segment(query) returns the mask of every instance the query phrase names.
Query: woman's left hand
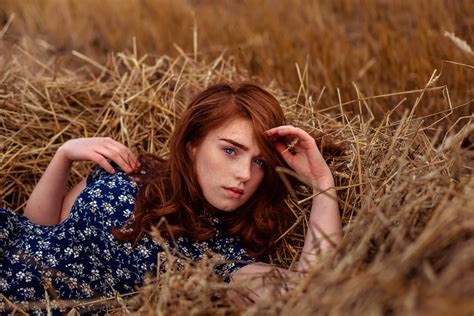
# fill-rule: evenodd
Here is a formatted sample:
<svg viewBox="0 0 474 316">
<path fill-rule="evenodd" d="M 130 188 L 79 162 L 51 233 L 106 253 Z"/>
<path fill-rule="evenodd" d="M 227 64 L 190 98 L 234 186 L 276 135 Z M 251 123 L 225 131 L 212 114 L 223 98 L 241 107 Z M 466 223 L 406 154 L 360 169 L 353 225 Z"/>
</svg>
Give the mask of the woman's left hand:
<svg viewBox="0 0 474 316">
<path fill-rule="evenodd" d="M 320 184 L 324 181 L 334 181 L 331 172 L 328 166 L 317 147 L 315 140 L 306 132 L 300 128 L 295 127 L 291 125 L 283 125 L 267 130 L 265 133 L 273 143 L 276 149 L 291 168 L 301 177 L 313 186 Z M 288 146 L 281 141 L 282 137 L 289 145 Z M 288 147 L 292 147 L 291 151 Z"/>
</svg>

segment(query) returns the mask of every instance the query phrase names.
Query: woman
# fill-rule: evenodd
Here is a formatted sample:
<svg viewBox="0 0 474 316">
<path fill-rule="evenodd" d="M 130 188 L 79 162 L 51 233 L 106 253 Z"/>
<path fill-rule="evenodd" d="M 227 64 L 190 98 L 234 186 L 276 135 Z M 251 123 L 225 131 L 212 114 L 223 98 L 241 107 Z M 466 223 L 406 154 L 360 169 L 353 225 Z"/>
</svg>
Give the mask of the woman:
<svg viewBox="0 0 474 316">
<path fill-rule="evenodd" d="M 333 178 L 312 137 L 300 128 L 285 124 L 284 115 L 276 99 L 262 88 L 250 83 L 231 83 L 211 86 L 196 96 L 183 114 L 170 140 L 170 154 L 167 160 L 148 154 L 137 157 L 125 146 L 109 138 L 90 138 L 69 140 L 59 148 L 31 195 L 22 215 L 1 209 L 0 289 L 11 301 L 18 302 L 44 299 L 45 289 L 53 298 L 76 299 L 113 296 L 114 292 L 127 293 L 142 283 L 144 272 L 157 270 L 157 254 L 163 251 L 163 245 L 149 237 L 149 232 L 156 226 L 169 247 L 194 260 L 200 260 L 209 251 L 220 254 L 225 261 L 215 267 L 215 271 L 226 281 L 253 280 L 252 298 L 256 299 L 268 290 L 261 281 L 264 274 L 276 268 L 258 261 L 271 249 L 277 237 L 291 225 L 292 216 L 282 201 L 287 193 L 274 168 L 278 166 L 290 167 L 317 192 L 324 192 L 314 196 L 310 218 L 310 225 L 296 270 L 303 273 L 315 259 L 317 248 L 324 250 L 341 242 L 341 227 Z M 65 188 L 73 161 L 94 161 L 101 167 L 67 192 Z M 236 302 L 245 303 L 237 294 Z M 295 273 L 281 269 L 285 274 Z"/>
</svg>

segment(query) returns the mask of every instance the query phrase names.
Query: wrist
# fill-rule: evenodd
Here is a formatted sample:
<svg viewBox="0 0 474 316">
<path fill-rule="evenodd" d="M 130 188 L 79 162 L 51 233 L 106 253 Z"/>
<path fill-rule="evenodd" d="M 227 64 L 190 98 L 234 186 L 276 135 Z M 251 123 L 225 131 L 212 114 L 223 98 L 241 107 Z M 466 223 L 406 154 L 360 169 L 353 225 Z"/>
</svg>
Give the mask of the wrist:
<svg viewBox="0 0 474 316">
<path fill-rule="evenodd" d="M 60 146 L 56 152 L 55 157 L 54 157 L 62 163 L 69 166 L 72 165 L 73 161 L 68 158 L 67 153 L 64 147 L 64 144 Z"/>
<path fill-rule="evenodd" d="M 327 174 L 329 175 L 322 176 L 312 180 L 311 183 L 312 189 L 318 191 L 325 190 L 331 187 L 333 187 L 335 186 L 335 182 L 333 177 L 332 174 Z"/>
</svg>

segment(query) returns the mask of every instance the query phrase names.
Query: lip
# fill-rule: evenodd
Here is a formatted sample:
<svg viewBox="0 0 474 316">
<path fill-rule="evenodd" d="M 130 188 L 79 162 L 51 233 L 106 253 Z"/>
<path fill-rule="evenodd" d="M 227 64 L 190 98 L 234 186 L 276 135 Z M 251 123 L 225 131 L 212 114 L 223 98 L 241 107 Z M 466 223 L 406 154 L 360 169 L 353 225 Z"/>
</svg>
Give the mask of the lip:
<svg viewBox="0 0 474 316">
<path fill-rule="evenodd" d="M 244 191 L 240 189 L 232 187 L 230 188 L 224 187 L 224 188 L 228 194 L 231 198 L 238 199 L 242 197 L 244 193 Z"/>
</svg>

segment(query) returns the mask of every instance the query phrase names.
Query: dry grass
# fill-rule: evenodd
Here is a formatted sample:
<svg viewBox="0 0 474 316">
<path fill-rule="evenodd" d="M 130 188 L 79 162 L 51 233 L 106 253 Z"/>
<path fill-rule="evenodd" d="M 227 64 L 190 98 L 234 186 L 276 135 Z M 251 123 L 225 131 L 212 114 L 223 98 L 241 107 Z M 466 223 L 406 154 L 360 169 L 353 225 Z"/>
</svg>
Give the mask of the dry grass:
<svg viewBox="0 0 474 316">
<path fill-rule="evenodd" d="M 326 88 L 317 109 L 323 109 L 339 103 L 338 88 L 342 102 L 357 98 L 358 94 L 370 96 L 422 88 L 435 68 L 444 75 L 437 85 L 446 86 L 455 106 L 474 99 L 474 92 L 470 83 L 474 81 L 473 70 L 459 64 L 473 65 L 473 56 L 457 47 L 444 33 L 449 32 L 470 44 L 474 43 L 474 17 L 466 12 L 474 12 L 474 2 L 467 0 L 452 1 L 432 0 L 409 1 L 341 0 L 330 1 L 282 0 L 277 1 L 267 0 L 226 1 L 156 0 L 149 1 L 105 0 L 64 1 L 60 0 L 26 1 L 4 0 L 0 5 L 0 15 L 6 25 L 10 16 L 15 15 L 3 38 L 9 42 L 24 44 L 26 38 L 30 38 L 48 49 L 49 53 L 61 64 L 75 63 L 70 53 L 73 49 L 103 63 L 110 52 L 132 51 L 132 37 L 136 38 L 139 53 L 176 56 L 175 43 L 191 56 L 198 55 L 204 58 L 216 58 L 225 50 L 229 56 L 235 56 L 237 65 L 249 70 L 251 76 L 256 76 L 268 82 L 274 80 L 286 91 L 295 91 L 302 84 L 295 70 L 295 62 L 302 67 L 307 63 L 309 68 L 308 80 L 304 84 L 315 98 Z M 429 115 L 449 108 L 445 95 L 441 91 L 426 96 L 415 112 L 419 115 Z M 379 119 L 400 100 L 395 97 L 372 103 L 371 110 Z M 407 99 L 393 112 L 399 119 L 414 102 L 416 95 L 406 94 Z M 459 117 L 472 114 L 466 107 L 456 110 L 444 125 L 449 126 Z M 357 106 L 347 106 L 349 110 L 358 111 Z M 429 119 L 440 119 L 440 115 Z"/>
<path fill-rule="evenodd" d="M 107 302 L 62 303 L 76 305 L 77 309 L 109 303 L 115 313 L 174 314 L 312 315 L 316 314 L 397 315 L 472 315 L 474 311 L 474 183 L 472 169 L 474 165 L 474 125 L 470 103 L 472 96 L 472 56 L 458 48 L 452 39 L 466 39 L 469 46 L 474 42 L 467 37 L 472 27 L 472 20 L 454 18 L 472 6 L 472 2 L 419 1 L 416 5 L 401 0 L 389 3 L 360 1 L 364 10 L 351 2 L 312 3 L 307 11 L 295 0 L 294 12 L 301 16 L 285 18 L 286 28 L 274 21 L 288 2 L 262 3 L 269 13 L 257 20 L 261 8 L 253 10 L 256 23 L 244 27 L 237 13 L 245 9 L 239 4 L 224 2 L 235 7 L 232 15 L 204 1 L 192 6 L 187 2 L 143 2 L 139 7 L 124 1 L 110 2 L 30 2 L 22 7 L 7 1 L 1 4 L 6 11 L 16 9 L 17 14 L 3 36 L 0 79 L 0 206 L 18 210 L 24 203 L 58 146 L 72 137 L 104 135 L 111 136 L 131 147 L 166 155 L 169 136 L 187 101 L 194 93 L 215 82 L 253 77 L 279 98 L 289 121 L 321 136 L 323 145 L 328 138 L 346 149 L 342 154 L 333 154 L 330 147 L 322 148 L 336 179 L 340 208 L 344 224 L 344 241 L 340 248 L 321 258 L 294 290 L 278 299 L 264 300 L 244 310 L 239 309 L 228 300 L 228 286 L 211 275 L 212 259 L 193 265 L 186 261 L 184 271 L 176 272 L 174 257 L 169 255 L 169 272 L 157 279 L 152 276 L 138 295 L 113 298 Z M 295 213 L 295 228 L 283 237 L 268 260 L 283 267 L 291 267 L 299 257 L 308 213 L 307 190 L 300 186 L 296 199 L 288 199 L 288 205 Z M 199 48 L 194 55 L 191 38 L 193 19 L 184 19 L 193 7 L 199 27 Z M 150 6 L 149 15 L 159 14 L 164 23 L 151 36 L 151 17 L 140 13 L 144 6 Z M 86 175 L 92 165 L 74 164 L 71 184 Z M 445 64 L 442 73 L 434 72 L 433 60 L 450 59 L 465 65 Z M 225 18 L 239 27 L 241 32 L 214 29 Z M 176 40 L 190 54 L 173 47 L 172 55 L 156 54 L 172 48 L 161 48 Z M 311 49 L 318 53 L 306 66 L 298 54 Z M 243 54 L 250 54 L 256 61 L 245 64 L 235 47 L 245 47 Z M 301 25 L 292 48 L 286 50 L 292 37 L 286 30 Z M 414 10 L 412 15 L 387 15 L 395 9 Z M 133 34 L 137 36 L 137 50 L 124 39 Z M 89 36 L 96 35 L 105 48 L 96 48 Z M 125 49 L 130 53 L 102 54 L 108 49 Z M 405 25 L 412 25 L 413 21 L 423 26 L 410 33 Z M 347 31 L 358 27 L 364 30 L 345 38 Z M 354 12 L 367 18 L 360 23 L 351 17 Z M 115 19 L 125 8 L 129 19 Z M 444 30 L 455 31 L 456 37 L 444 37 Z M 281 40 L 271 37 L 273 30 L 281 31 Z M 299 36 L 323 39 L 312 42 L 301 40 Z M 257 26 L 269 32 L 257 37 Z M 294 61 L 302 61 L 296 73 L 292 65 Z M 38 24 L 39 16 L 49 17 L 47 22 Z M 320 12 L 315 21 L 308 20 L 312 13 Z M 73 27 L 77 31 L 73 37 L 65 35 Z M 397 24 L 401 29 L 388 28 L 385 23 Z M 183 21 L 183 26 L 172 28 L 176 20 Z M 240 37 L 249 41 L 246 46 L 236 40 Z M 204 19 L 215 11 L 215 20 Z M 227 34 L 219 42 L 216 33 Z M 61 33 L 56 28 L 62 15 Z M 374 10 L 382 5 L 392 10 Z M 112 23 L 130 23 L 130 28 Z M 361 71 L 373 57 L 376 61 Z M 173 37 L 163 29 L 174 29 Z M 353 73 L 363 74 L 356 81 Z M 338 17 L 347 17 L 343 24 Z"/>
<path fill-rule="evenodd" d="M 347 147 L 344 155 L 332 156 L 323 148 L 338 185 L 341 212 L 345 224 L 343 245 L 337 252 L 320 259 L 310 274 L 290 293 L 277 301 L 263 301 L 245 311 L 238 311 L 226 298 L 226 286 L 211 277 L 208 262 L 195 266 L 189 265 L 181 274 L 170 268 L 168 276 L 160 278 L 158 287 L 153 282 L 143 290 L 143 294 L 128 300 L 114 299 L 121 308 L 118 312 L 130 311 L 174 313 L 192 310 L 196 313 L 224 314 L 231 311 L 254 315 L 279 313 L 286 314 L 296 310 L 303 314 L 322 313 L 386 314 L 427 313 L 445 311 L 463 314 L 473 311 L 473 246 L 474 208 L 472 194 L 472 143 L 466 147 L 467 140 L 473 136 L 473 117 L 461 119 L 458 133 L 439 134 L 430 139 L 425 132 L 431 127 L 408 113 L 401 120 L 394 120 L 388 115 L 382 120 L 370 119 L 370 115 L 347 115 L 342 107 L 331 114 L 317 114 L 307 98 L 286 94 L 274 84 L 266 87 L 280 99 L 290 121 Z M 167 155 L 167 139 L 189 96 L 213 82 L 245 78 L 246 74 L 237 72 L 233 58 L 219 58 L 210 62 L 196 61 L 188 56 L 151 58 L 122 54 L 110 58 L 108 64 L 100 65 L 102 72 L 97 76 L 87 70 L 98 68 L 83 59 L 81 71 L 71 71 L 65 68 L 54 70 L 19 48 L 2 65 L 1 87 L 2 91 L 0 180 L 1 206 L 16 209 L 22 206 L 57 147 L 67 139 L 83 136 L 109 135 L 132 147 Z M 295 213 L 296 227 L 283 238 L 269 260 L 283 267 L 290 267 L 297 259 L 306 225 L 308 202 L 298 203 L 306 196 L 304 188 L 298 188 L 298 199 L 287 201 Z M 88 172 L 90 165 L 76 164 L 73 168 L 73 183 Z M 218 305 L 212 301 L 210 293 L 219 293 L 222 298 Z M 420 98 L 434 92 L 419 92 Z M 300 86 L 301 95 L 305 95 L 306 87 Z M 364 101 L 369 108 L 373 99 Z"/>
</svg>

